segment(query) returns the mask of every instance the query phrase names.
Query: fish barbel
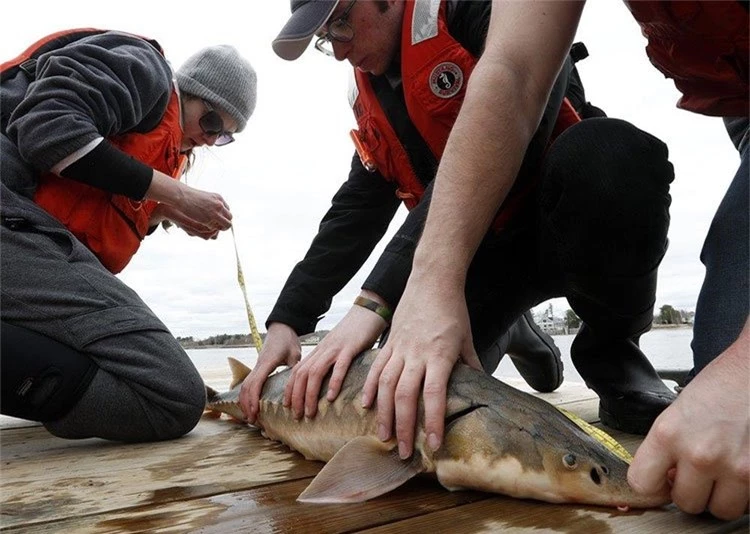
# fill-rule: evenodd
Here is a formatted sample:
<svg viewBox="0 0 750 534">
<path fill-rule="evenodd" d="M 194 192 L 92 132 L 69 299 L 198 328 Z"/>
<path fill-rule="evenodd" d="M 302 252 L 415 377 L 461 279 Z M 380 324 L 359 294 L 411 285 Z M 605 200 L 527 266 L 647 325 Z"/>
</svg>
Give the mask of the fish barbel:
<svg viewBox="0 0 750 534">
<path fill-rule="evenodd" d="M 471 489 L 556 503 L 577 503 L 627 508 L 649 508 L 668 504 L 668 493 L 646 496 L 635 493 L 627 483 L 628 455 L 612 438 L 539 398 L 511 387 L 485 373 L 459 363 L 453 371 L 448 385 L 444 440 L 440 448 L 434 452 L 428 447 L 422 426 L 423 410 L 421 402 L 413 456 L 405 460 L 399 459 L 396 441 L 381 442 L 377 437 L 376 408 L 366 409 L 361 406 L 361 391 L 377 349 L 362 354 L 352 362 L 337 399 L 333 402 L 326 401 L 327 381 L 322 384 L 317 416 L 296 420 L 290 409 L 283 406 L 284 388 L 291 372 L 287 370 L 271 375 L 264 385 L 256 423 L 266 438 L 282 442 L 308 459 L 328 462 L 298 498 L 300 502 L 333 503 L 361 502 L 391 491 L 420 473 L 434 473 L 440 483 L 449 490 Z M 230 391 L 220 394 L 208 387 L 207 410 L 226 413 L 239 420 L 245 419 L 238 402 L 241 382 L 251 369 L 230 357 L 233 379 Z"/>
</svg>

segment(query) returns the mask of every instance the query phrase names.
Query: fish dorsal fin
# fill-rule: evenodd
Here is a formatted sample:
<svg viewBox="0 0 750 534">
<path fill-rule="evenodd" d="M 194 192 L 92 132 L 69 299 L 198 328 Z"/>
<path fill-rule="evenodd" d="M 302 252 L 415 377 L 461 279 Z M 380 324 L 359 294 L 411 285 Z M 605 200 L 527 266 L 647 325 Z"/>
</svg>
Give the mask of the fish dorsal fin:
<svg viewBox="0 0 750 534">
<path fill-rule="evenodd" d="M 384 443 L 374 437 L 362 436 L 351 440 L 334 455 L 297 499 L 299 502 L 314 503 L 349 503 L 362 502 L 384 494 L 400 486 L 421 472 L 423 468 L 418 454 L 407 460 L 401 460 L 398 455 L 398 450 L 394 443 Z"/>
<path fill-rule="evenodd" d="M 227 357 L 228 361 L 232 374 L 232 380 L 230 385 L 230 389 L 232 389 L 244 381 L 245 378 L 250 374 L 251 370 L 250 368 L 238 360 L 232 357 Z"/>
</svg>

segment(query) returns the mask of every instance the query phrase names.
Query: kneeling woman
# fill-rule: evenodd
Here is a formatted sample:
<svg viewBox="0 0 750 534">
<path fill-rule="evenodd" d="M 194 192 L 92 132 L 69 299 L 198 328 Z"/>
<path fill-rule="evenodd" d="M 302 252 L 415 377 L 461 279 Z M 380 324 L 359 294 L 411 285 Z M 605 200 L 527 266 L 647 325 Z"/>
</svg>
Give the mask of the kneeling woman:
<svg viewBox="0 0 750 534">
<path fill-rule="evenodd" d="M 256 74 L 250 64 L 228 45 L 212 46 L 199 51 L 174 73 L 156 42 L 116 31 L 74 30 L 43 38 L 16 59 L 2 65 L 0 142 L 2 151 L 0 233 L 1 413 L 42 422 L 52 434 L 66 438 L 98 438 L 133 442 L 172 439 L 192 430 L 201 416 L 205 396 L 202 380 L 181 346 L 138 295 L 114 276 L 128 264 L 144 237 L 162 221 L 170 221 L 191 235 L 209 239 L 231 226 L 231 212 L 220 195 L 192 188 L 179 181 L 194 147 L 228 144 L 245 126 L 256 104 Z"/>
</svg>

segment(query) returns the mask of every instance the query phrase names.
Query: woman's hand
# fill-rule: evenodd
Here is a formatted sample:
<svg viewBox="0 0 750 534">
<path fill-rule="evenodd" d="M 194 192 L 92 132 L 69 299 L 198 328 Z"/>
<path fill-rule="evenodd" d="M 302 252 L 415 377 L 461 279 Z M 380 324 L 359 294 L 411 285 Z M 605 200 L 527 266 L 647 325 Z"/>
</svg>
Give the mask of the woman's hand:
<svg viewBox="0 0 750 534">
<path fill-rule="evenodd" d="M 168 221 L 181 229 L 191 236 L 199 237 L 203 239 L 216 239 L 220 230 L 206 226 L 191 219 L 172 206 L 164 204 L 159 204 L 152 213 L 148 226 L 155 226 L 165 221 Z"/>
<path fill-rule="evenodd" d="M 220 194 L 200 190 L 186 185 L 158 171 L 154 170 L 151 184 L 144 198 L 157 201 L 172 209 L 162 208 L 162 214 L 157 216 L 168 218 L 180 226 L 190 235 L 195 235 L 208 239 L 215 233 L 229 229 L 231 225 L 232 215 L 228 205 Z"/>
</svg>

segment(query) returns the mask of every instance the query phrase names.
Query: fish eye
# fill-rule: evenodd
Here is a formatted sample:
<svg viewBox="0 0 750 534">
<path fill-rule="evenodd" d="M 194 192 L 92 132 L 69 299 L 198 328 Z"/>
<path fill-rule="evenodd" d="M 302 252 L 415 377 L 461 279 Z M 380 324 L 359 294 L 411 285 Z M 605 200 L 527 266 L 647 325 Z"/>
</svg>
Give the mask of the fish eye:
<svg viewBox="0 0 750 534">
<path fill-rule="evenodd" d="M 576 469 L 577 465 L 577 460 L 575 455 L 569 453 L 564 456 L 563 457 L 563 463 L 566 468 L 572 470 Z"/>
<path fill-rule="evenodd" d="M 593 482 L 598 485 L 601 483 L 601 479 L 599 474 L 596 468 L 592 468 L 590 472 L 590 475 Z"/>
<path fill-rule="evenodd" d="M 601 465 L 600 468 L 604 475 L 609 475 L 609 469 L 605 465 Z"/>
</svg>

